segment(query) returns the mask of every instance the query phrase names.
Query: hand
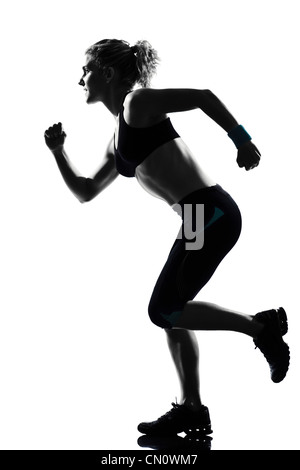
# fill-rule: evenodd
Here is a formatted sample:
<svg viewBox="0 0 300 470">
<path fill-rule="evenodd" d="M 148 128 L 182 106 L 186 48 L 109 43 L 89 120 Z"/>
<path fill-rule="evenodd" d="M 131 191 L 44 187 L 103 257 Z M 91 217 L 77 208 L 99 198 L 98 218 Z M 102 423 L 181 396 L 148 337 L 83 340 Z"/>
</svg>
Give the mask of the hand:
<svg viewBox="0 0 300 470">
<path fill-rule="evenodd" d="M 66 134 L 63 129 L 62 125 L 63 124 L 59 122 L 58 124 L 55 124 L 47 129 L 44 134 L 46 144 L 51 151 L 57 150 L 59 148 L 63 148 L 64 142 L 65 142 Z"/>
<path fill-rule="evenodd" d="M 243 167 L 248 171 L 258 166 L 260 159 L 261 155 L 259 151 L 256 146 L 251 142 L 253 141 L 249 141 L 241 146 L 238 150 L 237 162 L 239 167 L 241 168 Z"/>
</svg>

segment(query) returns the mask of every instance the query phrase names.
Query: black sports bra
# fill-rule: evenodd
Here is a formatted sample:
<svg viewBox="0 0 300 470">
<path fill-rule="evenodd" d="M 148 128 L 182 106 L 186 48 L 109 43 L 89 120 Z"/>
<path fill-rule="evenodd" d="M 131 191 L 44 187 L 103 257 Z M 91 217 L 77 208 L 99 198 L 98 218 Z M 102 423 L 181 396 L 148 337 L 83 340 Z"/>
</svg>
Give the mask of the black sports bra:
<svg viewBox="0 0 300 470">
<path fill-rule="evenodd" d="M 141 163 L 156 149 L 162 145 L 176 138 L 180 137 L 173 127 L 169 117 L 168 118 L 152 126 L 144 128 L 135 128 L 130 126 L 125 122 L 123 114 L 123 106 L 119 115 L 119 132 L 118 141 L 115 145 L 114 151 L 116 168 L 121 175 L 128 177 L 134 177 L 136 167 Z"/>
</svg>

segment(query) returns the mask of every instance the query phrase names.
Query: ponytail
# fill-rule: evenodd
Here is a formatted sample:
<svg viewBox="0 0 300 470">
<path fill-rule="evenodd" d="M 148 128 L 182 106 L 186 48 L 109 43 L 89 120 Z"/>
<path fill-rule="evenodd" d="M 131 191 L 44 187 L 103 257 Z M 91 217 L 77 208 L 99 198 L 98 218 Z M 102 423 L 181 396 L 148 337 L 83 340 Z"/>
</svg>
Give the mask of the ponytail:
<svg viewBox="0 0 300 470">
<path fill-rule="evenodd" d="M 156 70 L 159 60 L 157 52 L 151 45 L 147 40 L 141 40 L 131 47 L 132 52 L 136 55 L 136 63 L 139 75 L 137 82 L 139 84 L 143 87 L 147 87 L 150 85 L 151 79 L 156 72 Z"/>
</svg>

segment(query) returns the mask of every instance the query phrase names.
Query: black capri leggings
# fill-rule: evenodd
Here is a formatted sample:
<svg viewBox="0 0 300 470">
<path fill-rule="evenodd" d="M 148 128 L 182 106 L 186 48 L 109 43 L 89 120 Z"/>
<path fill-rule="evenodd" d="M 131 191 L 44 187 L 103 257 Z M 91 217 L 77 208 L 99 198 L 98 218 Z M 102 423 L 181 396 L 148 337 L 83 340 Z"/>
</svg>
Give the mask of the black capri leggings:
<svg viewBox="0 0 300 470">
<path fill-rule="evenodd" d="M 229 194 L 218 185 L 201 189 L 190 194 L 177 204 L 182 216 L 181 238 L 176 239 L 154 288 L 149 305 L 149 316 L 153 323 L 165 329 L 171 329 L 180 315 L 186 303 L 194 298 L 209 280 L 222 260 L 238 240 L 241 230 L 241 215 L 238 207 Z M 204 242 L 201 249 L 187 249 L 187 243 L 191 242 L 190 235 L 186 239 L 187 206 L 190 214 L 192 209 L 192 229 L 196 228 L 196 205 L 204 205 L 204 223 L 201 228 L 204 232 Z"/>
</svg>

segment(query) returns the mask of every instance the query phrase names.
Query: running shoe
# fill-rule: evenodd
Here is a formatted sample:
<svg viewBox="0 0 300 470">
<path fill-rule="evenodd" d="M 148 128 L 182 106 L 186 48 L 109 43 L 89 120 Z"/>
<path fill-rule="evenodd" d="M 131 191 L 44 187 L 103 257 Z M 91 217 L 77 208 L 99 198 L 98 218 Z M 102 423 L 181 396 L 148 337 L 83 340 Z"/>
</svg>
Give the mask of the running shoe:
<svg viewBox="0 0 300 470">
<path fill-rule="evenodd" d="M 173 435 L 183 432 L 187 433 L 192 432 L 196 432 L 206 434 L 212 434 L 209 412 L 208 408 L 203 404 L 199 411 L 193 411 L 182 405 L 176 403 L 172 403 L 172 409 L 155 421 L 151 422 L 143 422 L 138 425 L 138 430 L 143 434 L 160 436 Z"/>
<path fill-rule="evenodd" d="M 282 307 L 277 310 L 272 310 L 260 312 L 253 317 L 264 325 L 262 332 L 253 340 L 255 345 L 264 355 L 270 367 L 271 378 L 274 383 L 280 383 L 285 377 L 289 368 L 290 358 L 289 346 L 283 341 L 282 336 L 286 334 L 288 330 L 288 324 L 285 310 Z"/>
</svg>

